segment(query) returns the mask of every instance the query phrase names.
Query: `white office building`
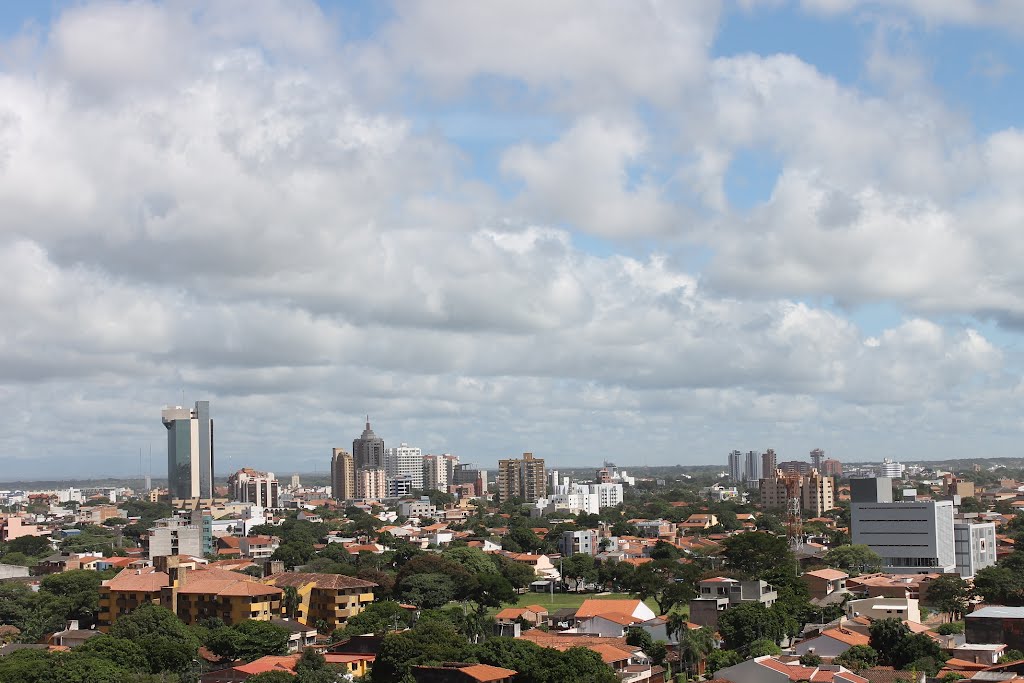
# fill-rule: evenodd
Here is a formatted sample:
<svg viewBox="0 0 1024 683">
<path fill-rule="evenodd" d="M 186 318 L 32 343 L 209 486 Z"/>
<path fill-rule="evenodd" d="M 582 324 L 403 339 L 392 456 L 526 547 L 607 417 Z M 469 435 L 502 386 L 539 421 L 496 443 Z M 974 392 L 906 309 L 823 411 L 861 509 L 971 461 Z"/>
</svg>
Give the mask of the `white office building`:
<svg viewBox="0 0 1024 683">
<path fill-rule="evenodd" d="M 905 466 L 899 462 L 895 462 L 891 459 L 887 458 L 878 466 L 879 477 L 902 478 L 905 471 Z"/>
<path fill-rule="evenodd" d="M 408 478 L 412 490 L 422 490 L 424 486 L 424 459 L 420 448 L 412 447 L 405 443 L 401 443 L 398 447 L 385 448 L 384 453 L 384 464 L 389 480 Z"/>
<path fill-rule="evenodd" d="M 990 522 L 986 523 L 963 521 L 955 521 L 954 528 L 955 560 L 957 573 L 964 578 L 971 578 L 981 569 L 996 564 L 996 537 L 995 524 Z"/>
</svg>

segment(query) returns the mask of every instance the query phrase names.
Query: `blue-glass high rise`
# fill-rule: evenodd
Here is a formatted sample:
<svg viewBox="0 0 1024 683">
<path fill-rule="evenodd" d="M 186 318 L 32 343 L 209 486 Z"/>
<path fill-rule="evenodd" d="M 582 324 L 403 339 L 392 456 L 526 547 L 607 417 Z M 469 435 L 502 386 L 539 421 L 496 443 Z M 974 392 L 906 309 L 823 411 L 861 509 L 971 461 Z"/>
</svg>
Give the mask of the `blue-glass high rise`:
<svg viewBox="0 0 1024 683">
<path fill-rule="evenodd" d="M 168 433 L 168 486 L 172 498 L 213 498 L 214 464 L 213 425 L 208 401 L 196 401 L 194 410 L 178 406 L 165 408 L 162 412 L 162 421 Z"/>
</svg>

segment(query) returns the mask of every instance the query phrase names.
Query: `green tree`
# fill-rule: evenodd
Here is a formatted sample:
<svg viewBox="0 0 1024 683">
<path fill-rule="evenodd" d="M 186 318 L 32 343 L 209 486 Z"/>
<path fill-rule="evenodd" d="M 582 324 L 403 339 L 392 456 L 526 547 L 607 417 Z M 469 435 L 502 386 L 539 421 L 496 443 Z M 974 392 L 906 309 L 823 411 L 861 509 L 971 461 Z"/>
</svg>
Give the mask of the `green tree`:
<svg viewBox="0 0 1024 683">
<path fill-rule="evenodd" d="M 788 567 L 794 564 L 793 555 L 785 538 L 762 532 L 743 532 L 730 537 L 723 541 L 724 554 L 730 567 L 737 571 L 759 578 L 764 574 L 774 571 L 781 566 Z"/>
<path fill-rule="evenodd" d="M 744 661 L 743 655 L 734 650 L 724 649 L 715 649 L 710 652 L 707 657 L 707 673 L 712 676 L 719 670 L 738 664 Z"/>
<path fill-rule="evenodd" d="M 983 597 L 986 603 L 1013 606 L 1019 606 L 1024 605 L 1024 575 L 1007 566 L 1003 560 L 996 565 L 984 568 L 978 571 L 974 578 L 974 590 Z M 1012 554 L 1017 555 L 1018 551 Z"/>
<path fill-rule="evenodd" d="M 478 604 L 478 609 L 482 614 L 488 608 L 496 608 L 506 603 L 514 603 L 518 597 L 511 584 L 502 576 L 496 573 L 487 573 L 479 575 L 471 597 Z"/>
<path fill-rule="evenodd" d="M 296 683 L 296 677 L 289 673 L 282 671 L 268 671 L 252 676 L 245 680 L 249 683 Z"/>
<path fill-rule="evenodd" d="M 451 622 L 441 618 L 432 618 L 424 615 L 413 629 L 404 632 L 385 635 L 372 670 L 372 680 L 379 683 L 390 683 L 403 680 L 409 673 L 412 665 L 430 662 L 463 661 L 470 653 L 470 647 L 467 639 Z"/>
<path fill-rule="evenodd" d="M 973 596 L 973 591 L 970 584 L 956 574 L 943 574 L 928 585 L 927 602 L 939 611 L 946 613 L 952 622 L 960 618 L 968 611 L 970 601 Z"/>
<path fill-rule="evenodd" d="M 68 608 L 67 618 L 78 619 L 82 628 L 90 628 L 94 625 L 99 606 L 98 599 L 98 590 L 102 582 L 102 578 L 96 571 L 80 570 L 73 570 L 61 573 L 48 575 L 41 581 L 40 590 L 57 597 L 66 599 Z"/>
<path fill-rule="evenodd" d="M 833 660 L 833 664 L 838 664 L 854 671 L 859 671 L 866 668 L 871 668 L 877 665 L 879 660 L 878 652 L 873 648 L 867 645 L 854 645 Z"/>
<path fill-rule="evenodd" d="M 399 587 L 398 593 L 405 600 L 421 608 L 428 609 L 440 607 L 456 598 L 456 585 L 452 578 L 445 574 L 435 573 L 412 575 L 403 580 Z"/>
<path fill-rule="evenodd" d="M 73 651 L 77 655 L 89 655 L 109 660 L 135 673 L 145 672 L 149 670 L 149 663 L 145 652 L 141 646 L 130 640 L 115 637 L 105 634 L 101 634 L 92 637 Z"/>
<path fill-rule="evenodd" d="M 879 663 L 886 665 L 894 665 L 896 654 L 902 643 L 911 633 L 908 627 L 901 620 L 894 618 L 873 621 L 869 627 L 869 644 L 878 654 Z"/>
<path fill-rule="evenodd" d="M 23 536 L 10 541 L 7 545 L 7 552 L 18 553 L 22 553 L 27 556 L 34 557 L 40 557 L 48 555 L 53 552 L 48 538 L 40 536 Z"/>
<path fill-rule="evenodd" d="M 758 640 L 766 639 L 778 643 L 785 635 L 785 622 L 778 612 L 767 608 L 761 603 L 748 602 L 740 604 L 720 614 L 718 621 L 718 629 L 723 638 L 726 649 L 739 649 Z"/>
<path fill-rule="evenodd" d="M 140 646 L 146 654 L 150 672 L 157 673 L 164 671 L 180 672 L 192 669 L 198 653 L 199 642 L 191 631 L 168 609 L 154 605 L 144 605 L 119 618 L 111 628 L 110 635 L 131 640 Z"/>
<path fill-rule="evenodd" d="M 349 618 L 344 626 L 343 635 L 348 636 L 367 634 L 383 635 L 389 631 L 403 629 L 412 625 L 414 618 L 413 612 L 400 606 L 397 602 L 389 600 L 371 602 L 361 613 Z"/>
<path fill-rule="evenodd" d="M 694 674 L 698 671 L 700 662 L 708 658 L 715 649 L 715 641 L 714 634 L 710 628 L 690 629 L 685 619 L 679 619 L 669 622 L 673 627 L 671 632 L 675 633 L 678 644 L 677 653 L 679 668 Z M 724 664 L 729 667 L 732 664 Z"/>
<path fill-rule="evenodd" d="M 802 666 L 809 667 L 818 667 L 823 662 L 820 656 L 812 652 L 808 652 L 800 656 L 799 661 Z"/>
<path fill-rule="evenodd" d="M 781 654 L 781 649 L 776 642 L 768 639 L 759 639 L 750 644 L 747 651 L 747 656 L 751 658 L 769 655 L 777 655 Z"/>
<path fill-rule="evenodd" d="M 882 565 L 882 558 L 867 545 L 859 544 L 855 545 L 842 545 L 831 548 L 825 555 L 825 561 L 831 566 L 842 569 L 854 575 L 861 573 L 871 573 L 879 571 Z"/>
</svg>

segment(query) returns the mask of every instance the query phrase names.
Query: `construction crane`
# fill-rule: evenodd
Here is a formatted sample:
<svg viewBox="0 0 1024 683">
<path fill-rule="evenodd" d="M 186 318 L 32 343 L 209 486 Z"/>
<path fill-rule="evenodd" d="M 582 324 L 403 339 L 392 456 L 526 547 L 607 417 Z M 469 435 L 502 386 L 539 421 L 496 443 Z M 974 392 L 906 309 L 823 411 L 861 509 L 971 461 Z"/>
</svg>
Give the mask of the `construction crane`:
<svg viewBox="0 0 1024 683">
<path fill-rule="evenodd" d="M 802 508 L 801 500 L 802 476 L 794 472 L 785 474 L 786 502 L 786 530 L 787 540 L 794 549 L 802 547 L 803 543 Z"/>
</svg>

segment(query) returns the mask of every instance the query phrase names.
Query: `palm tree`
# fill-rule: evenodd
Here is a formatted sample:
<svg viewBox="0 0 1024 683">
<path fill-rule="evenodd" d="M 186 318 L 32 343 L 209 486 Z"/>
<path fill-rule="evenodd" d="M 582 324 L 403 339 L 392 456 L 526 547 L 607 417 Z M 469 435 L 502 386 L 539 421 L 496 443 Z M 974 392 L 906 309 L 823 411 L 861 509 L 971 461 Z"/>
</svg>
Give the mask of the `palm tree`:
<svg viewBox="0 0 1024 683">
<path fill-rule="evenodd" d="M 702 627 L 698 629 L 690 629 L 684 618 L 680 624 L 678 619 L 670 621 L 670 626 L 675 625 L 678 644 L 677 649 L 679 668 L 683 669 L 682 665 L 685 659 L 687 671 L 692 674 L 698 671 L 701 663 L 714 648 L 715 644 L 713 632 L 708 627 Z"/>
<path fill-rule="evenodd" d="M 300 598 L 296 587 L 292 586 L 287 586 L 284 588 L 283 603 L 283 607 L 286 614 L 291 618 L 295 618 L 300 604 Z"/>
</svg>

